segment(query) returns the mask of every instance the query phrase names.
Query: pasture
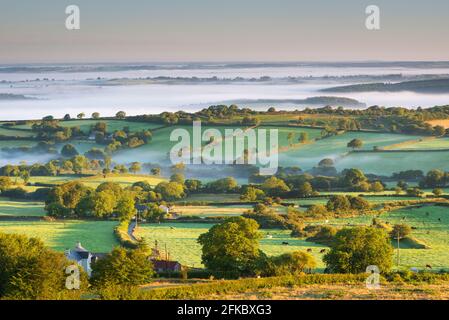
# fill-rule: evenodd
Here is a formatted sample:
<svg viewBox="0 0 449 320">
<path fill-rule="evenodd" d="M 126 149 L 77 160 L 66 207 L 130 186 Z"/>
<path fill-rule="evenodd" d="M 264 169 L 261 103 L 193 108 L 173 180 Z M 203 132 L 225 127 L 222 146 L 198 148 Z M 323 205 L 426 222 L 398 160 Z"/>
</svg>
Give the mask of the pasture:
<svg viewBox="0 0 449 320">
<path fill-rule="evenodd" d="M 146 224 L 138 226 L 137 235 L 142 237 L 152 247 L 156 240 L 160 249 L 164 251 L 166 246 L 171 259 L 177 260 L 183 264 L 193 267 L 202 267 L 201 258 L 201 247 L 197 242 L 199 235 L 208 231 L 214 224 L 200 223 L 164 223 L 160 224 Z M 261 229 L 262 237 L 260 241 L 260 249 L 270 256 L 298 250 L 304 251 L 312 247 L 312 254 L 317 258 L 318 268 L 322 269 L 324 266 L 320 258 L 323 255 L 318 252 L 325 247 L 317 244 L 290 237 L 290 231 L 286 230 L 273 230 Z M 288 246 L 281 244 L 285 241 L 290 243 Z M 269 239 L 268 235 L 272 236 Z"/>
<path fill-rule="evenodd" d="M 422 170 L 423 172 L 427 172 L 433 169 L 449 170 L 449 162 L 446 160 L 449 159 L 449 151 L 433 152 L 403 152 L 371 153 L 354 153 L 339 159 L 336 163 L 337 170 L 342 170 L 346 168 L 357 168 L 361 169 L 366 173 L 370 173 L 382 175 L 390 175 L 394 172 L 399 172 L 405 170 Z"/>
<path fill-rule="evenodd" d="M 40 239 L 47 245 L 55 250 L 62 251 L 69 248 L 73 248 L 78 240 L 87 249 L 94 252 L 110 252 L 112 248 L 118 244 L 113 234 L 113 230 L 117 223 L 112 221 L 59 221 L 55 222 L 35 221 L 0 221 L 0 232 L 7 233 L 13 233 L 22 234 L 31 237 L 35 237 Z"/>
<path fill-rule="evenodd" d="M 423 149 L 427 150 L 432 149 L 449 149 L 449 138 L 435 138 L 431 137 L 433 138 L 420 139 L 420 141 L 417 141 L 409 144 L 405 144 L 399 145 L 395 148 L 393 149 L 400 149 L 419 150 Z"/>
<path fill-rule="evenodd" d="M 198 216 L 202 218 L 211 217 L 224 217 L 239 216 L 252 209 L 254 207 L 251 205 L 242 203 L 237 205 L 201 205 L 179 206 L 174 206 L 171 211 L 181 216 Z M 281 213 L 286 213 L 286 208 L 282 206 L 274 206 L 273 208 L 276 212 Z"/>
<path fill-rule="evenodd" d="M 430 264 L 434 269 L 449 269 L 449 207 L 425 205 L 427 206 L 418 206 L 399 209 L 382 215 L 378 217 L 381 221 L 390 223 L 391 225 L 399 223 L 406 223 L 418 229 L 412 231 L 411 236 L 430 247 L 430 249 L 404 249 L 400 250 L 400 268 L 408 268 L 415 267 L 420 269 L 424 269 L 426 264 Z M 348 225 L 352 226 L 361 225 L 371 225 L 373 216 L 368 215 L 352 218 L 342 218 L 330 220 L 329 224 L 342 227 Z"/>
<path fill-rule="evenodd" d="M 151 123 L 137 122 L 125 120 L 111 119 L 89 119 L 79 120 L 73 119 L 75 120 L 61 121 L 60 120 L 59 125 L 63 127 L 80 127 L 81 130 L 86 133 L 89 132 L 92 126 L 99 122 L 106 122 L 107 126 L 107 132 L 112 132 L 116 130 L 121 130 L 125 127 L 129 127 L 130 131 L 139 131 L 143 130 L 154 129 L 163 126 L 162 124 Z M 13 128 L 26 129 L 30 129 L 31 132 L 32 123 L 30 122 L 26 124 L 22 124 L 14 126 Z"/>
<path fill-rule="evenodd" d="M 33 137 L 35 134 L 30 130 L 31 131 L 18 130 L 14 130 L 14 128 L 10 128 L 8 129 L 4 127 L 0 126 L 0 135 L 2 136 L 21 137 Z"/>
<path fill-rule="evenodd" d="M 156 163 L 170 165 L 169 153 L 174 145 L 178 144 L 178 140 L 170 141 L 170 137 L 172 132 L 177 129 L 183 129 L 189 132 L 191 144 L 193 147 L 193 130 L 191 125 L 177 125 L 164 128 L 154 132 L 151 142 L 138 148 L 132 149 L 128 149 L 117 152 L 113 157 L 114 161 L 121 163 L 126 163 L 133 161 Z M 240 129 L 240 127 L 232 126 L 202 126 L 202 133 L 209 129 L 215 129 L 219 131 L 224 139 L 226 139 L 225 132 L 226 129 Z M 202 145 L 204 146 L 205 142 L 203 140 Z M 223 142 L 223 152 L 225 147 Z"/>
<path fill-rule="evenodd" d="M 78 152 L 79 154 L 83 154 L 93 148 L 105 149 L 105 145 L 98 144 L 94 141 L 86 140 L 73 140 L 66 142 L 57 144 L 57 149 L 59 153 L 63 147 L 67 144 L 69 144 L 73 145 Z"/>
<path fill-rule="evenodd" d="M 240 200 L 240 195 L 238 194 L 216 194 L 202 193 L 198 193 L 196 194 L 191 194 L 186 197 L 186 198 L 180 200 L 174 201 L 177 202 L 239 202 Z"/>
<path fill-rule="evenodd" d="M 32 147 L 37 144 L 37 142 L 32 140 L 0 140 L 0 149 L 5 148 L 27 147 Z"/>
<path fill-rule="evenodd" d="M 105 179 L 102 175 L 91 176 L 82 178 L 77 180 L 90 187 L 95 188 L 102 183 L 107 182 L 113 182 L 117 183 L 123 187 L 127 187 L 137 182 L 144 181 L 148 182 L 151 186 L 155 186 L 161 182 L 165 181 L 167 180 L 161 177 L 148 175 L 130 174 L 108 174 Z"/>
<path fill-rule="evenodd" d="M 365 164 L 362 157 L 372 154 L 354 154 L 347 157 L 342 157 L 352 149 L 347 147 L 347 143 L 352 140 L 357 138 L 362 140 L 364 144 L 363 149 L 371 150 L 374 147 L 384 147 L 393 144 L 395 144 L 410 140 L 415 140 L 420 137 L 414 136 L 397 134 L 379 133 L 357 132 L 346 132 L 346 133 L 319 140 L 313 143 L 294 149 L 279 154 L 279 162 L 281 166 L 298 166 L 303 169 L 310 169 L 318 164 L 321 159 L 328 158 L 335 159 L 338 169 L 355 167 L 365 169 Z M 347 160 L 349 157 L 351 161 Z M 382 156 L 383 154 L 378 154 Z"/>
<path fill-rule="evenodd" d="M 246 211 L 252 208 L 250 205 L 226 206 L 221 206 L 212 205 L 208 206 L 174 206 L 171 211 L 181 216 L 199 216 L 203 218 L 210 217 L 216 217 L 221 216 L 226 217 L 242 215 Z"/>
<path fill-rule="evenodd" d="M 46 214 L 44 207 L 44 202 L 26 201 L 21 201 L 0 197 L 0 217 L 3 216 L 45 216 Z"/>
<path fill-rule="evenodd" d="M 166 180 L 164 178 L 150 175 L 130 174 L 108 174 L 106 178 L 102 175 L 82 176 L 72 175 L 50 176 L 34 176 L 30 177 L 29 184 L 32 186 L 37 183 L 40 183 L 52 185 L 57 185 L 65 183 L 72 181 L 77 181 L 81 182 L 87 186 L 95 188 L 100 184 L 104 182 L 114 182 L 119 184 L 123 187 L 130 186 L 136 182 L 143 181 L 147 181 L 150 185 L 154 186 L 161 182 Z"/>
<path fill-rule="evenodd" d="M 318 204 L 325 205 L 329 199 L 330 194 L 335 195 L 341 194 L 346 195 L 357 196 L 364 193 L 356 192 L 332 192 L 334 193 L 329 193 L 329 197 L 308 198 L 288 199 L 283 200 L 285 203 L 289 203 L 300 206 L 307 206 L 314 205 Z M 363 198 L 372 204 L 376 204 L 385 202 L 404 201 L 413 200 L 417 200 L 421 198 L 402 196 L 384 196 L 378 195 L 380 196 L 366 196 Z M 328 193 L 323 192 L 322 195 L 326 194 Z M 385 192 L 381 194 L 390 194 Z"/>
</svg>

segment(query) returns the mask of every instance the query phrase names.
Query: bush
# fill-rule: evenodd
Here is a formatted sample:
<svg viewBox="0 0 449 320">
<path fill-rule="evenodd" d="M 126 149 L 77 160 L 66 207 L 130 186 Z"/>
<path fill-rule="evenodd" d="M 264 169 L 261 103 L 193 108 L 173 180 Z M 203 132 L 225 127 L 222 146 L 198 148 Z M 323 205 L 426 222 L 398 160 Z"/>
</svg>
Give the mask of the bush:
<svg viewBox="0 0 449 320">
<path fill-rule="evenodd" d="M 333 195 L 329 200 L 326 205 L 327 209 L 334 212 L 339 213 L 343 213 L 351 209 L 351 204 L 347 197 L 343 195 Z"/>
<path fill-rule="evenodd" d="M 316 267 L 316 262 L 313 256 L 307 253 L 299 251 L 295 251 L 293 252 L 287 253 L 271 258 L 272 270 L 272 275 L 278 276 L 283 275 L 297 275 L 307 271 L 310 271 Z"/>
</svg>

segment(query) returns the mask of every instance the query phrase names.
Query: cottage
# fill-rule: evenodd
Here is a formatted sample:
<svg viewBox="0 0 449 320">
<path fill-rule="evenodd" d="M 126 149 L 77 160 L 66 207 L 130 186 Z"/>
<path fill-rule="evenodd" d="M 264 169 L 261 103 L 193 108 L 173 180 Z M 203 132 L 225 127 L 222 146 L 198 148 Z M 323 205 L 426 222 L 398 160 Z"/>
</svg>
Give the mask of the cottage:
<svg viewBox="0 0 449 320">
<path fill-rule="evenodd" d="M 150 260 L 153 264 L 155 272 L 179 272 L 182 270 L 182 266 L 179 262 L 175 261 L 157 260 L 152 259 Z"/>
<path fill-rule="evenodd" d="M 65 251 L 65 255 L 68 259 L 76 262 L 80 266 L 81 266 L 90 278 L 92 272 L 91 265 L 99 259 L 103 258 L 107 253 L 92 253 L 87 250 L 82 246 L 80 242 L 77 242 L 74 249 L 68 249 Z"/>
<path fill-rule="evenodd" d="M 160 209 L 167 215 L 170 213 L 170 208 L 164 205 L 160 205 L 159 208 Z"/>
<path fill-rule="evenodd" d="M 148 210 L 148 207 L 146 205 L 136 204 L 135 207 L 136 211 L 140 214 L 141 214 Z"/>
</svg>

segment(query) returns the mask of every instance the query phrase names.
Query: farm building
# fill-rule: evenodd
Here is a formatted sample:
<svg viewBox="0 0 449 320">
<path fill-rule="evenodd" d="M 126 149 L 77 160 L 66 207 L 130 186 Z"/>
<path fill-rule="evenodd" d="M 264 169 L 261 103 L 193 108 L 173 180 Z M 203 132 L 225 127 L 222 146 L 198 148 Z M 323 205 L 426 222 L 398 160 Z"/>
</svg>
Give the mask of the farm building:
<svg viewBox="0 0 449 320">
<path fill-rule="evenodd" d="M 151 259 L 150 261 L 153 263 L 154 269 L 157 272 L 179 272 L 182 270 L 182 266 L 178 261 L 174 261 L 158 260 Z"/>
<path fill-rule="evenodd" d="M 81 266 L 90 278 L 92 272 L 91 265 L 93 263 L 99 259 L 103 258 L 107 253 L 92 253 L 87 250 L 82 246 L 80 242 L 78 242 L 73 249 L 68 249 L 65 251 L 65 255 L 68 259 L 76 262 L 80 266 Z"/>
</svg>

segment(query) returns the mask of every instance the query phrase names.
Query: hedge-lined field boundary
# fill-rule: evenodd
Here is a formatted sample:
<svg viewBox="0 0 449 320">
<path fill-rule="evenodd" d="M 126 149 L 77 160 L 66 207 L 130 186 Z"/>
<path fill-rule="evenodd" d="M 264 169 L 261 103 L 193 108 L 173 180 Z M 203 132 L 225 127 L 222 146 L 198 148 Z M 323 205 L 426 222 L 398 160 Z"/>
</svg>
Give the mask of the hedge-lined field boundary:
<svg viewBox="0 0 449 320">
<path fill-rule="evenodd" d="M 288 287 L 312 285 L 330 285 L 341 284 L 365 286 L 367 274 L 302 274 L 304 275 L 261 278 L 250 278 L 235 280 L 221 280 L 208 283 L 187 284 L 171 287 L 150 289 L 135 287 L 123 287 L 117 286 L 102 289 L 98 293 L 102 299 L 128 299 L 151 300 L 176 299 L 198 299 L 207 297 L 241 293 L 263 289 L 270 289 L 278 287 Z M 416 273 L 406 272 L 396 272 L 383 275 L 380 281 L 384 283 L 390 282 L 405 283 L 435 283 L 439 281 L 449 281 L 449 274 L 445 273 L 440 274 L 427 272 Z"/>
<path fill-rule="evenodd" d="M 138 243 L 129 236 L 128 231 L 129 225 L 129 221 L 124 221 L 114 228 L 114 234 L 117 239 L 122 246 L 129 249 L 135 249 L 138 247 Z"/>
</svg>

